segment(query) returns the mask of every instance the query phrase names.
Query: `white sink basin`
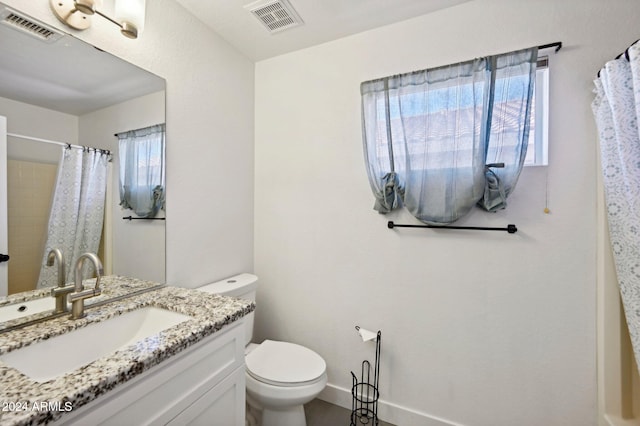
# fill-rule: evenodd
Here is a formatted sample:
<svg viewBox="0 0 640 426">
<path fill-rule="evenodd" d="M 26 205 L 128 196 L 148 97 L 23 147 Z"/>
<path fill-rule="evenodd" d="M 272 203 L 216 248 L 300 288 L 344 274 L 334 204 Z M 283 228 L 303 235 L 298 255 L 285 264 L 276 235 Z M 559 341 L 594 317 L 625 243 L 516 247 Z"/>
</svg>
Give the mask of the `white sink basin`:
<svg viewBox="0 0 640 426">
<path fill-rule="evenodd" d="M 192 317 L 154 307 L 146 307 L 123 314 L 98 323 L 90 324 L 85 327 L 12 351 L 0 356 L 0 360 L 9 366 L 16 369 L 37 382 L 44 382 L 73 371 L 94 361 L 185 321 L 192 319 Z"/>
<path fill-rule="evenodd" d="M 24 302 L 15 303 L 7 306 L 0 307 L 0 322 L 3 322 L 47 311 L 52 311 L 55 307 L 55 299 L 52 297 L 44 297 L 42 298 L 36 299 Z"/>
</svg>

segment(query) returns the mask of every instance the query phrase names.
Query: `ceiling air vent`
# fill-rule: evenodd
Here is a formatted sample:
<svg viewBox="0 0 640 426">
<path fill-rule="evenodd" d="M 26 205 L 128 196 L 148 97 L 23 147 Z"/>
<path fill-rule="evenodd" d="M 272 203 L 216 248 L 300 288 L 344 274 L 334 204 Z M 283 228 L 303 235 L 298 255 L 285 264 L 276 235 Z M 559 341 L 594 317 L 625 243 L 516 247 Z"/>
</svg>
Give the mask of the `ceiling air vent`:
<svg viewBox="0 0 640 426">
<path fill-rule="evenodd" d="M 50 27 L 47 27 L 40 23 L 35 22 L 32 18 L 29 18 L 9 8 L 6 7 L 0 10 L 0 23 L 8 26 L 45 42 L 51 43 L 57 40 L 63 36 L 64 34 Z"/>
<path fill-rule="evenodd" d="M 250 4 L 244 7 L 249 11 L 268 29 L 270 33 L 276 33 L 303 24 L 303 21 L 287 0 L 262 0 Z"/>
</svg>

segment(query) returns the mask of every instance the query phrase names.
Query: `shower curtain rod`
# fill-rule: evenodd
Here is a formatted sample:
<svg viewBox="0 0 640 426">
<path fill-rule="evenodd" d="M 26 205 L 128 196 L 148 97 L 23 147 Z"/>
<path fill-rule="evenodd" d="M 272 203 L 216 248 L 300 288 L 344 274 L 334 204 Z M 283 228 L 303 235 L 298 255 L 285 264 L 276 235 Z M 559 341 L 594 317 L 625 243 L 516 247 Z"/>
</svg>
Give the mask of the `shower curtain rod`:
<svg viewBox="0 0 640 426">
<path fill-rule="evenodd" d="M 45 139 L 34 137 L 7 132 L 7 136 L 9 136 L 28 140 L 59 145 L 61 146 L 65 146 L 70 145 L 69 143 L 52 140 Z"/>
<path fill-rule="evenodd" d="M 53 144 L 61 146 L 65 146 L 70 148 L 79 149 L 86 149 L 103 152 L 107 154 L 111 154 L 110 150 L 103 149 L 71 144 L 69 143 L 58 141 L 40 138 L 23 135 L 12 133 L 7 132 L 6 135 L 12 137 L 34 141 L 39 142 Z"/>
<path fill-rule="evenodd" d="M 629 51 L 630 48 L 639 42 L 640 42 L 640 39 L 638 39 L 628 47 L 622 53 L 618 54 L 615 58 L 616 60 L 619 59 L 624 56 L 627 61 L 629 61 L 630 60 L 628 51 Z M 601 74 L 601 70 L 600 69 L 597 73 L 597 77 L 599 78 Z"/>
<path fill-rule="evenodd" d="M 629 56 L 629 52 L 628 54 L 630 48 L 640 41 L 640 39 L 638 40 L 637 40 L 633 43 L 623 52 L 618 55 L 617 55 L 615 59 L 620 59 L 623 55 L 628 62 L 630 60 Z"/>
</svg>

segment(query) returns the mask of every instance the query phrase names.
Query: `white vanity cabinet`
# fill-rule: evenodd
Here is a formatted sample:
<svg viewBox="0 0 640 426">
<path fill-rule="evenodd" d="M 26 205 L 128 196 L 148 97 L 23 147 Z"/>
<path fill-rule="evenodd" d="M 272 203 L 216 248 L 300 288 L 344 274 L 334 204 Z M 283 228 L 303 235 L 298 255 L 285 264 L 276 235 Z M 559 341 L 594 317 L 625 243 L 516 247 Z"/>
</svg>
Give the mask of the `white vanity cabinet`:
<svg viewBox="0 0 640 426">
<path fill-rule="evenodd" d="M 131 425 L 181 425 L 240 426 L 245 424 L 245 383 L 243 318 L 227 326 L 192 346 L 182 351 L 85 405 L 65 414 L 54 425 L 112 425 L 116 426 Z"/>
</svg>

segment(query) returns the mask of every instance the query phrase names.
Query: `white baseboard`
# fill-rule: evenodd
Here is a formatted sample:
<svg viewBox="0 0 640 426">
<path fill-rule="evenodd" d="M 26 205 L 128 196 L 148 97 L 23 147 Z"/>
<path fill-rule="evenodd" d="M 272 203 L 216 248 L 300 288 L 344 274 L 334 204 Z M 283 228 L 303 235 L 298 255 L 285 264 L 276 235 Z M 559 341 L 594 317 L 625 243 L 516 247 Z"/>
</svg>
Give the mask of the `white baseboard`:
<svg viewBox="0 0 640 426">
<path fill-rule="evenodd" d="M 378 416 L 380 420 L 399 426 L 464 426 L 464 425 L 436 417 L 420 411 L 396 404 L 380 399 L 378 402 Z M 319 399 L 347 409 L 351 411 L 352 405 L 352 401 L 351 390 L 339 387 L 331 384 L 328 384 L 318 397 Z"/>
</svg>

